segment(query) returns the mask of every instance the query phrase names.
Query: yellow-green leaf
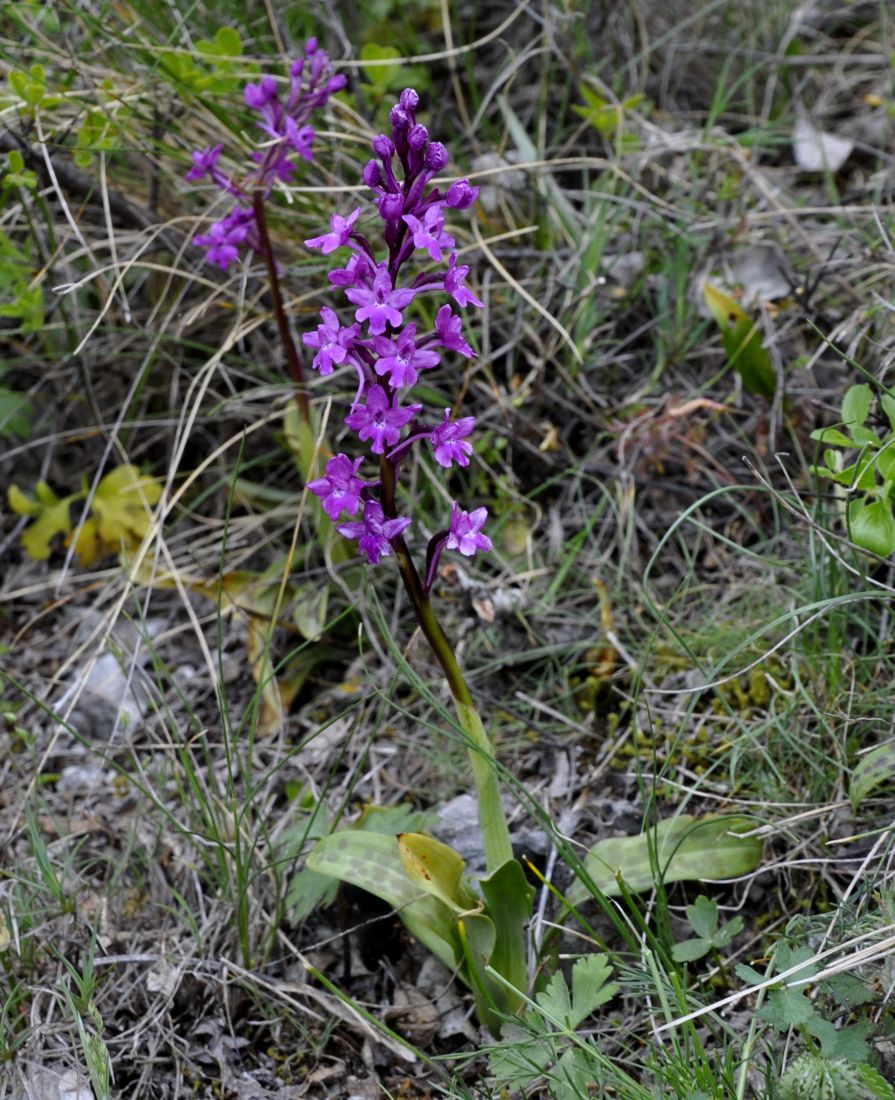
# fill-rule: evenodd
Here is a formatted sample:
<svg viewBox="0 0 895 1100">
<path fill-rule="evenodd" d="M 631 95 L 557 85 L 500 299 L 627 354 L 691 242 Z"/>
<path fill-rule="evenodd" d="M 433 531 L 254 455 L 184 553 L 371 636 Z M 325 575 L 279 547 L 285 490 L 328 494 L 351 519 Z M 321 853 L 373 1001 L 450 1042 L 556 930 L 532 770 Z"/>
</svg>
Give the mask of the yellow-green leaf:
<svg viewBox="0 0 895 1100">
<path fill-rule="evenodd" d="M 866 796 L 878 786 L 895 781 L 895 743 L 888 743 L 879 746 L 861 757 L 853 770 L 850 786 L 850 798 L 855 812 Z"/>
<path fill-rule="evenodd" d="M 13 483 L 7 490 L 7 497 L 9 505 L 13 512 L 21 516 L 33 516 L 38 514 L 41 510 L 41 504 L 37 501 L 29 497 Z"/>
<path fill-rule="evenodd" d="M 704 298 L 709 309 L 722 334 L 722 343 L 731 364 L 740 375 L 748 391 L 772 398 L 776 388 L 776 375 L 769 355 L 762 343 L 760 328 L 735 300 L 707 281 L 704 287 Z"/>
<path fill-rule="evenodd" d="M 128 544 L 144 537 L 149 530 L 152 522 L 151 507 L 159 500 L 162 490 L 160 483 L 153 477 L 141 474 L 137 467 L 127 464 L 115 468 L 100 481 L 92 502 L 92 510 L 98 521 L 100 537 L 116 550 L 122 542 Z"/>
<path fill-rule="evenodd" d="M 480 904 L 464 881 L 465 862 L 458 853 L 447 845 L 431 837 L 415 833 L 403 833 L 398 836 L 398 850 L 409 879 L 423 890 L 432 895 L 457 912 L 480 908 Z"/>
<path fill-rule="evenodd" d="M 738 835 L 754 824 L 744 817 L 708 815 L 700 820 L 684 814 L 660 823 L 656 828 L 635 836 L 604 839 L 591 849 L 584 862 L 588 875 L 598 889 L 608 896 L 619 896 L 622 892 L 620 881 L 629 891 L 636 892 L 651 889 L 659 882 L 690 881 L 708 881 L 738 877 L 753 870 L 761 858 L 762 842 L 758 838 Z M 588 897 L 588 890 L 581 881 L 574 883 L 568 894 L 569 904 L 578 905 Z"/>
<path fill-rule="evenodd" d="M 58 500 L 54 503 L 44 506 L 33 522 L 22 535 L 21 543 L 28 556 L 37 561 L 47 560 L 50 556 L 52 540 L 60 533 L 68 535 L 71 531 L 70 506 L 69 500 Z"/>
</svg>

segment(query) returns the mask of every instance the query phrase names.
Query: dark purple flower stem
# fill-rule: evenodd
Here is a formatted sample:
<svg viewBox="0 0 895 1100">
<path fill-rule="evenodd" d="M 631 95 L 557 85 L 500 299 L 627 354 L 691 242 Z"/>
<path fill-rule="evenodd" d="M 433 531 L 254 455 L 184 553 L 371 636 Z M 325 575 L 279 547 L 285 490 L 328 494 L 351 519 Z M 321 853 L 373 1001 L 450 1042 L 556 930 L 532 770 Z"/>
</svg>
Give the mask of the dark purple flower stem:
<svg viewBox="0 0 895 1100">
<path fill-rule="evenodd" d="M 418 623 L 445 675 L 453 698 L 464 707 L 474 709 L 473 699 L 451 645 L 435 614 L 428 592 L 421 579 L 402 535 L 390 540 L 395 555 L 400 575 Z M 385 515 L 390 518 L 396 518 L 395 492 L 396 486 L 395 468 L 384 456 L 380 456 L 381 503 Z"/>
<path fill-rule="evenodd" d="M 284 306 L 275 256 L 272 247 L 267 223 L 264 192 L 259 189 L 252 194 L 252 204 L 261 251 L 265 261 L 273 304 L 273 310 L 286 360 L 290 377 L 295 387 L 295 398 L 301 417 L 307 425 L 311 423 L 310 405 L 308 397 L 303 363 L 291 330 Z"/>
</svg>

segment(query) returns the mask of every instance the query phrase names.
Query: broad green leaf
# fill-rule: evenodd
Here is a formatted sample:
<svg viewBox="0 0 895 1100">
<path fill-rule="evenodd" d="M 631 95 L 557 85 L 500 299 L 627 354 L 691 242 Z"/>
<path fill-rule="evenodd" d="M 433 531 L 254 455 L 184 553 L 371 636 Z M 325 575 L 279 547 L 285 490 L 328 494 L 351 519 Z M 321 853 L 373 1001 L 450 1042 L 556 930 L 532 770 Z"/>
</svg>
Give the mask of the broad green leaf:
<svg viewBox="0 0 895 1100">
<path fill-rule="evenodd" d="M 710 939 L 699 938 L 692 938 L 675 944 L 672 949 L 672 958 L 678 962 L 691 962 L 702 958 L 710 952 L 713 945 Z"/>
<path fill-rule="evenodd" d="M 480 885 L 485 901 L 487 914 L 494 923 L 497 939 L 490 965 L 518 990 L 524 991 L 527 981 L 526 939 L 525 928 L 531 916 L 532 889 L 519 862 L 513 859 L 506 862 L 490 875 L 480 880 Z M 503 1002 L 509 1011 L 516 1011 L 520 1005 L 509 1003 L 509 992 L 505 989 L 502 994 Z"/>
<path fill-rule="evenodd" d="M 493 1049 L 489 1055 L 489 1070 L 502 1086 L 511 1090 L 522 1092 L 546 1073 L 548 1066 L 555 1060 L 558 1044 L 552 1036 L 532 1034 L 532 1029 L 515 1023 L 505 1023 L 500 1030 L 501 1046 Z"/>
<path fill-rule="evenodd" d="M 860 461 L 845 468 L 834 479 L 839 483 L 846 485 L 853 490 L 858 490 L 866 492 L 872 492 L 877 488 L 878 483 L 875 471 L 875 455 L 867 454 Z"/>
<path fill-rule="evenodd" d="M 895 431 L 895 397 L 891 394 L 887 393 L 880 396 L 880 404 L 888 419 L 892 430 Z"/>
<path fill-rule="evenodd" d="M 310 869 L 355 885 L 382 899 L 397 910 L 410 933 L 451 969 L 457 968 L 463 957 L 456 930 L 455 918 L 450 909 L 434 896 L 424 893 L 408 877 L 399 853 L 397 841 L 394 836 L 348 830 L 334 833 L 320 841 L 308 858 L 307 865 Z"/>
<path fill-rule="evenodd" d="M 628 890 L 635 892 L 650 889 L 660 881 L 667 883 L 684 880 L 709 881 L 738 877 L 755 869 L 761 857 L 762 843 L 757 837 L 745 837 L 737 834 L 752 827 L 753 823 L 742 817 L 708 816 L 699 820 L 687 815 L 680 815 L 641 835 L 601 840 L 585 857 L 585 868 L 596 887 L 609 897 L 621 894 L 620 878 Z M 571 905 L 578 905 L 588 897 L 588 889 L 579 880 L 569 889 L 568 900 Z"/>
<path fill-rule="evenodd" d="M 822 443 L 835 445 L 852 448 L 854 445 L 853 440 L 836 428 L 824 428 L 813 431 L 810 436 L 811 439 Z"/>
<path fill-rule="evenodd" d="M 850 1010 L 856 1007 L 874 1002 L 876 994 L 872 986 L 862 980 L 854 974 L 844 973 L 824 979 L 823 984 L 824 991 L 828 993 L 842 1005 L 847 1006 Z"/>
<path fill-rule="evenodd" d="M 849 794 L 853 809 L 857 810 L 865 797 L 878 786 L 895 780 L 895 741 L 881 745 L 862 756 L 861 756 L 852 772 Z"/>
<path fill-rule="evenodd" d="M 879 500 L 869 502 L 859 499 L 849 502 L 847 511 L 849 536 L 857 545 L 881 557 L 889 557 L 895 550 L 895 518 L 887 501 Z"/>
<path fill-rule="evenodd" d="M 844 396 L 842 404 L 842 421 L 851 429 L 863 426 L 869 414 L 870 407 L 872 402 L 873 394 L 870 386 L 866 384 L 858 384 L 850 387 Z"/>
<path fill-rule="evenodd" d="M 519 997 L 485 971 L 492 964 L 497 940 L 496 928 L 490 918 L 483 913 L 470 913 L 458 918 L 457 929 L 465 964 L 461 975 L 472 989 L 479 1019 L 494 1035 L 498 1035 L 506 1017 L 515 1014 L 519 1004 Z"/>
<path fill-rule="evenodd" d="M 890 481 L 895 481 L 895 438 L 891 438 L 886 444 L 876 455 L 876 466 L 883 478 Z"/>
<path fill-rule="evenodd" d="M 876 432 L 864 426 L 857 426 L 851 429 L 852 436 L 856 444 L 863 446 L 870 446 L 876 448 L 881 447 L 882 441 Z"/>
<path fill-rule="evenodd" d="M 731 364 L 740 375 L 747 390 L 771 398 L 776 391 L 776 375 L 769 355 L 762 343 L 760 328 L 734 299 L 707 281 L 704 287 L 704 297 L 707 305 L 722 333 L 722 342 Z"/>
<path fill-rule="evenodd" d="M 417 887 L 439 899 L 448 907 L 459 913 L 474 909 L 481 909 L 481 905 L 464 880 L 465 862 L 455 850 L 434 838 L 419 833 L 402 833 L 397 837 L 398 849 L 406 874 Z"/>
<path fill-rule="evenodd" d="M 302 920 L 318 907 L 332 904 L 339 883 L 338 879 L 304 867 L 291 881 L 287 895 L 287 903 L 295 920 Z M 399 832 L 426 828 L 430 818 L 434 819 L 436 815 L 422 812 L 405 803 L 394 806 L 383 807 L 371 803 L 364 806 L 362 813 L 352 827 L 357 830 L 392 836 Z M 297 846 L 304 847 L 310 840 L 318 840 L 330 831 L 328 820 L 313 794 L 306 793 L 312 818 L 287 830 L 282 839 L 288 859 L 300 854 Z"/>
<path fill-rule="evenodd" d="M 687 918 L 698 937 L 712 940 L 718 926 L 718 911 L 717 904 L 705 895 L 699 895 L 692 905 L 686 907 Z"/>
</svg>

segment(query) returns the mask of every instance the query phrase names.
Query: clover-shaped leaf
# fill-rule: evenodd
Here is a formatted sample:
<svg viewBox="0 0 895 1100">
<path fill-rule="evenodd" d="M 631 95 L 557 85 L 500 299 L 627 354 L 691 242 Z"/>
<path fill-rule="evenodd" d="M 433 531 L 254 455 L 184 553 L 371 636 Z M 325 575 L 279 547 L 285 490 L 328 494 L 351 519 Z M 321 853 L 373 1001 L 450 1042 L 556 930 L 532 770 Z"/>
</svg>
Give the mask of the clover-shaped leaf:
<svg viewBox="0 0 895 1100">
<path fill-rule="evenodd" d="M 693 904 L 686 907 L 687 917 L 697 936 L 676 944 L 672 951 L 673 958 L 679 962 L 690 962 L 701 958 L 713 949 L 718 950 L 727 946 L 743 928 L 743 919 L 738 916 L 718 927 L 718 908 L 716 903 L 704 895 L 699 895 Z"/>
</svg>

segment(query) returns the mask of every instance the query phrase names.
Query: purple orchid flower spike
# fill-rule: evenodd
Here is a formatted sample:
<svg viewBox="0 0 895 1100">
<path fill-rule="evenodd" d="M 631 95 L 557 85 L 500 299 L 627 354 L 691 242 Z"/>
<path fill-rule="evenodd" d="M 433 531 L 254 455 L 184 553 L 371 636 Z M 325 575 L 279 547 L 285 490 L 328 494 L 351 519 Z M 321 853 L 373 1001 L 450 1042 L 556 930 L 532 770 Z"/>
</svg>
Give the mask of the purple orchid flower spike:
<svg viewBox="0 0 895 1100">
<path fill-rule="evenodd" d="M 296 156 L 306 161 L 313 159 L 313 145 L 316 134 L 309 120 L 346 82 L 343 75 L 333 76 L 329 56 L 317 46 L 316 39 L 309 39 L 303 55 L 291 67 L 290 91 L 286 102 L 282 101 L 277 80 L 270 74 L 264 75 L 258 83 L 249 83 L 244 90 L 245 103 L 257 116 L 257 123 L 265 139 L 264 148 L 251 154 L 256 166 L 242 182 L 233 179 L 217 166 L 223 149 L 220 144 L 192 153 L 193 164 L 186 176 L 188 181 L 197 182 L 208 176 L 217 187 L 237 200 L 237 206 L 233 212 L 212 227 L 209 233 L 195 238 L 195 243 L 207 249 L 207 260 L 226 270 L 238 257 L 243 246 L 262 251 L 258 232 L 237 233 L 234 228 L 243 228 L 242 215 L 258 192 L 267 200 L 276 182 L 291 183 L 297 171 Z"/>
<path fill-rule="evenodd" d="M 428 440 L 438 465 L 446 470 L 470 466 L 475 416 L 453 418 L 449 407 L 435 428 L 418 424 L 421 403 L 402 404 L 398 396 L 418 383 L 423 372 L 437 369 L 447 352 L 473 359 L 476 354 L 464 336 L 462 316 L 444 299 L 436 312 L 435 328 L 418 336 L 417 321 L 404 319 L 418 294 L 441 294 L 461 308 L 483 305 L 467 284 L 469 265 L 459 265 L 455 239 L 445 226 L 446 213 L 470 208 L 479 192 L 465 180 L 456 181 L 444 195 L 432 181 L 448 162 L 447 151 L 416 118 L 420 96 L 407 88 L 391 112 L 392 133 L 373 138 L 374 157 L 364 167 L 363 179 L 372 192 L 383 228 L 387 257 L 377 253 L 367 236 L 356 231 L 360 207 L 345 216 L 333 214 L 329 232 L 307 239 L 305 245 L 328 255 L 347 245 L 354 251 L 345 265 L 329 271 L 329 283 L 342 290 L 353 312 L 353 324 L 344 326 L 336 309 L 324 306 L 317 329 L 302 336 L 305 344 L 316 349 L 314 365 L 324 376 L 332 373 L 336 365 L 351 364 L 358 373 L 358 392 L 344 423 L 379 461 L 379 480 L 362 482 L 359 461 L 340 454 L 328 462 L 326 476 L 310 484 L 332 517 L 364 502 L 364 519 L 338 526 L 347 538 L 358 539 L 360 551 L 373 565 L 395 549 L 407 590 L 427 598 L 439 556 L 445 548 L 467 555 L 492 549 L 491 541 L 483 532 L 487 509 L 464 510 L 454 503 L 450 525 L 430 542 L 425 582 L 411 580 L 412 560 L 402 538 L 409 520 L 399 520 L 395 496 L 399 470 L 415 444 Z M 404 273 L 412 258 L 443 265 L 440 272 L 428 270 Z"/>
</svg>

